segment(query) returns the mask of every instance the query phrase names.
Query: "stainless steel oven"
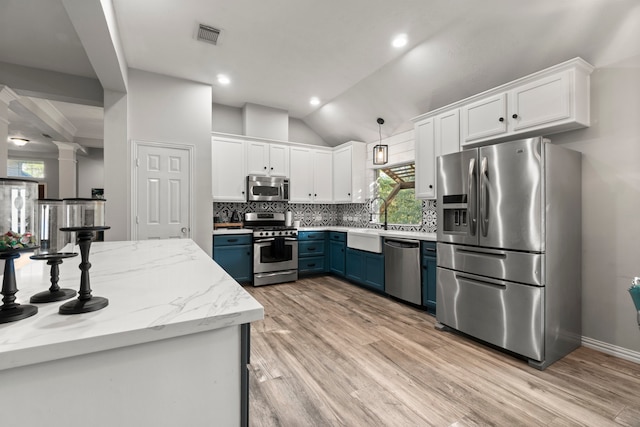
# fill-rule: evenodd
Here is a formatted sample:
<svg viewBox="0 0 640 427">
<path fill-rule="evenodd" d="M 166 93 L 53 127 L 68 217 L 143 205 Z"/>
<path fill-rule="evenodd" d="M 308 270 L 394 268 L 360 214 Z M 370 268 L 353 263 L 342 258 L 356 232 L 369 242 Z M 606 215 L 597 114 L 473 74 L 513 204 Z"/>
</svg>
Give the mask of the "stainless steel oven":
<svg viewBox="0 0 640 427">
<path fill-rule="evenodd" d="M 298 245 L 297 230 L 292 227 L 285 227 L 285 213 L 245 213 L 245 227 L 253 228 L 253 285 L 257 286 L 294 281 L 298 279 Z"/>
</svg>

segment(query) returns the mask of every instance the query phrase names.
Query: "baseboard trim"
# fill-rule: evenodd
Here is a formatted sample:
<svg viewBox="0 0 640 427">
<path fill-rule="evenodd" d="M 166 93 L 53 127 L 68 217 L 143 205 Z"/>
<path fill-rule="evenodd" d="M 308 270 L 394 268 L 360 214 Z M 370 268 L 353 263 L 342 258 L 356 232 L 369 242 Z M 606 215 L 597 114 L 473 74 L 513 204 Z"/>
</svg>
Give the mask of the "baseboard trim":
<svg viewBox="0 0 640 427">
<path fill-rule="evenodd" d="M 590 348 L 614 356 L 627 360 L 640 364 L 640 352 L 634 351 L 621 347 L 587 337 L 582 336 L 582 346 Z"/>
</svg>

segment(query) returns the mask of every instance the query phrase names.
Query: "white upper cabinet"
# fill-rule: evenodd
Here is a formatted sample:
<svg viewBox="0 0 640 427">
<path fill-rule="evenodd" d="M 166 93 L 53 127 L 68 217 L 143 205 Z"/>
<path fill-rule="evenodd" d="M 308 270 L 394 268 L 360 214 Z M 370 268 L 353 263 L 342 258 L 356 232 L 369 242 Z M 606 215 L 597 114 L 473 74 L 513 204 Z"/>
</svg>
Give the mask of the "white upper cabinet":
<svg viewBox="0 0 640 427">
<path fill-rule="evenodd" d="M 278 144 L 273 144 L 255 141 L 251 141 L 247 143 L 247 174 L 252 175 L 269 176 L 288 177 L 289 173 L 289 146 Z"/>
<path fill-rule="evenodd" d="M 333 201 L 337 203 L 363 203 L 366 199 L 366 175 L 365 171 L 366 159 L 366 144 L 362 142 L 352 141 L 337 147 L 333 153 Z"/>
<path fill-rule="evenodd" d="M 435 129 L 436 151 L 436 156 L 448 154 L 460 151 L 460 109 L 453 109 L 453 110 L 442 113 L 435 117 Z"/>
<path fill-rule="evenodd" d="M 314 189 L 313 182 L 313 157 L 312 150 L 308 148 L 296 147 L 291 147 L 290 152 L 290 203 L 311 203 L 313 200 L 313 193 Z"/>
<path fill-rule="evenodd" d="M 435 176 L 436 152 L 435 145 L 435 122 L 433 117 L 429 117 L 415 123 L 415 150 L 416 154 L 415 165 L 415 194 L 416 198 L 425 199 L 435 198 L 436 193 Z"/>
<path fill-rule="evenodd" d="M 509 118 L 511 130 L 516 131 L 528 129 L 545 124 L 564 121 L 571 118 L 572 110 L 571 106 L 572 88 L 572 71 L 566 70 L 518 87 L 510 92 L 509 104 L 511 114 Z"/>
<path fill-rule="evenodd" d="M 503 134 L 507 131 L 506 109 L 507 105 L 507 93 L 500 93 L 467 105 L 462 107 L 462 122 L 464 141 L 472 141 Z"/>
<path fill-rule="evenodd" d="M 462 146 L 477 145 L 481 143 L 494 142 L 537 135 L 545 135 L 590 126 L 589 105 L 590 77 L 593 67 L 578 57 L 569 61 L 493 89 L 460 102 L 462 129 Z"/>
<path fill-rule="evenodd" d="M 331 203 L 333 200 L 333 156 L 331 151 L 325 150 L 313 150 L 313 158 L 314 196 L 313 200 L 317 203 Z"/>
<path fill-rule="evenodd" d="M 241 140 L 217 138 L 212 138 L 212 193 L 214 201 L 227 202 L 246 202 L 246 184 L 245 157 L 245 141 Z"/>
<path fill-rule="evenodd" d="M 423 199 L 436 199 L 436 160 L 438 156 L 460 151 L 460 110 L 456 108 L 450 111 L 446 111 L 434 116 L 428 116 L 415 123 L 415 153 L 416 177 L 415 190 L 416 198 Z"/>
</svg>

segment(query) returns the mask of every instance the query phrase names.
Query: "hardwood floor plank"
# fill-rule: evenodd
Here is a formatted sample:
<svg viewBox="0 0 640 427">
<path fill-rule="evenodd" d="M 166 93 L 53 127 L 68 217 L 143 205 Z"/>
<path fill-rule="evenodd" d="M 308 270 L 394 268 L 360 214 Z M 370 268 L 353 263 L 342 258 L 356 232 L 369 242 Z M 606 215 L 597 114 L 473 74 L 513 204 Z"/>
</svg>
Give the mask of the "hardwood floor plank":
<svg viewBox="0 0 640 427">
<path fill-rule="evenodd" d="M 582 347 L 542 372 L 530 367 L 523 361 L 458 334 L 436 330 L 434 317 L 423 311 L 333 277 L 317 276 L 292 283 L 245 289 L 265 306 L 265 320 L 253 324 L 251 331 L 250 402 L 250 421 L 252 426 L 526 426 L 640 426 L 640 365 Z"/>
</svg>

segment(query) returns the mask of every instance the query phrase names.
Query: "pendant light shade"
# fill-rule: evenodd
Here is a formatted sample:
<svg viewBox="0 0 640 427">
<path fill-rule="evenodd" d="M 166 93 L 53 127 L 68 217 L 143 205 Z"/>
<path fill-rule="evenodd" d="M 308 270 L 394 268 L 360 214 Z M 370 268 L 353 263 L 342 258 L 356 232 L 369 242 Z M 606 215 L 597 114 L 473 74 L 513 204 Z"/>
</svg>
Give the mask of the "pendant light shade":
<svg viewBox="0 0 640 427">
<path fill-rule="evenodd" d="M 378 117 L 377 122 L 379 126 L 379 144 L 374 147 L 373 152 L 373 165 L 385 165 L 388 161 L 388 145 L 383 145 L 381 139 L 381 125 L 384 124 L 384 120 Z"/>
</svg>

